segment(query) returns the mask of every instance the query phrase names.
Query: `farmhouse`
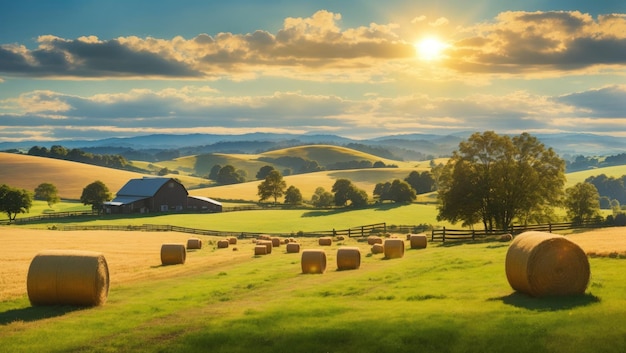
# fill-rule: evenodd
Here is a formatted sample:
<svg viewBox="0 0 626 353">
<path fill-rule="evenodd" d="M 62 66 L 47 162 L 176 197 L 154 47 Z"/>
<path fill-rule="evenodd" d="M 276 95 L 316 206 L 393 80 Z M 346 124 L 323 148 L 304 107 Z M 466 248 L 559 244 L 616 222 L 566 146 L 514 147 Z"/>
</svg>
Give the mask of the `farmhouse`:
<svg viewBox="0 0 626 353">
<path fill-rule="evenodd" d="M 103 206 L 106 213 L 120 213 L 124 214 L 135 213 L 166 212 L 189 210 L 201 211 L 222 212 L 222 205 L 218 202 L 209 198 L 197 196 L 190 196 L 187 190 L 180 182 L 173 178 L 151 177 L 146 177 L 142 178 L 129 180 L 117 193 L 115 198 L 111 201 L 105 202 Z"/>
</svg>

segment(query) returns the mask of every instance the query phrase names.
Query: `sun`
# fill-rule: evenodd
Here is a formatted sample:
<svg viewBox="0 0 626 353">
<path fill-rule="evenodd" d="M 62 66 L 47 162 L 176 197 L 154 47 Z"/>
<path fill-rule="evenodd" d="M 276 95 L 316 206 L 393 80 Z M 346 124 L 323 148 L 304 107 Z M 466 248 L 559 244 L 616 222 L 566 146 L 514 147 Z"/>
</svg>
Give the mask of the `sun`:
<svg viewBox="0 0 626 353">
<path fill-rule="evenodd" d="M 447 45 L 438 39 L 433 37 L 429 37 L 423 39 L 415 44 L 415 47 L 420 58 L 427 61 L 440 60 L 443 56 L 443 52 L 447 47 Z"/>
</svg>

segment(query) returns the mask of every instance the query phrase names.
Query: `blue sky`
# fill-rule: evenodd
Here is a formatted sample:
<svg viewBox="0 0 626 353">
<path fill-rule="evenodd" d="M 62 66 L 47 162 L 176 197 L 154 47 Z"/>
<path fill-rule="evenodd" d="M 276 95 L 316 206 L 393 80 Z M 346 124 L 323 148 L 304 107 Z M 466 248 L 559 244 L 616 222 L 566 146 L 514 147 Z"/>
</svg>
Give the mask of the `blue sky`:
<svg viewBox="0 0 626 353">
<path fill-rule="evenodd" d="M 626 1 L 436 1 L 164 1 L 40 1 L 24 0 L 0 4 L 0 141 L 90 139 L 164 133 L 203 133 L 238 134 L 253 132 L 327 133 L 356 138 L 409 133 L 448 133 L 491 130 L 503 133 L 585 132 L 626 137 Z M 430 46 L 420 44 L 430 37 Z"/>
</svg>

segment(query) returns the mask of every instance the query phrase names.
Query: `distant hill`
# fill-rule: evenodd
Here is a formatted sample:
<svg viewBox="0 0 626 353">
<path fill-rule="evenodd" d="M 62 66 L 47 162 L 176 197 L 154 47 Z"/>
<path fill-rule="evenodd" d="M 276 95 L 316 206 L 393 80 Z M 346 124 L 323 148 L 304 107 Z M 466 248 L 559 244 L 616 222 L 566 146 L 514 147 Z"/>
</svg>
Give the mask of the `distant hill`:
<svg viewBox="0 0 626 353">
<path fill-rule="evenodd" d="M 97 180 L 104 182 L 113 195 L 130 179 L 144 177 L 138 173 L 102 167 L 68 161 L 49 158 L 0 152 L 0 164 L 2 172 L 0 172 L 0 184 L 6 184 L 10 186 L 22 188 L 32 192 L 40 183 L 52 183 L 57 187 L 60 198 L 78 200 L 84 187 Z M 169 175 L 180 179 L 187 188 L 199 187 L 207 180 L 176 175 Z"/>
<path fill-rule="evenodd" d="M 112 138 L 97 140 L 22 141 L 18 142 L 0 142 L 0 150 L 16 149 L 26 151 L 33 146 L 49 147 L 53 145 L 60 145 L 70 148 L 79 148 L 89 152 L 101 154 L 120 154 L 129 159 L 143 159 L 135 156 L 155 156 L 159 151 L 176 150 L 180 156 L 214 153 L 249 153 L 256 154 L 278 149 L 306 145 L 323 144 L 349 147 L 371 153 L 372 148 L 385 150 L 385 158 L 401 160 L 423 160 L 443 156 L 449 156 L 462 140 L 467 139 L 473 132 L 468 131 L 449 135 L 419 134 L 411 134 L 391 135 L 368 139 L 354 139 L 328 134 L 290 134 L 256 133 L 238 135 L 194 134 L 179 135 L 175 134 L 158 134 L 121 138 Z M 556 134 L 533 134 L 547 146 L 552 148 L 564 158 L 575 155 L 596 156 L 604 156 L 626 152 L 626 139 L 610 136 L 580 133 Z M 383 156 L 382 152 L 376 154 Z"/>
</svg>

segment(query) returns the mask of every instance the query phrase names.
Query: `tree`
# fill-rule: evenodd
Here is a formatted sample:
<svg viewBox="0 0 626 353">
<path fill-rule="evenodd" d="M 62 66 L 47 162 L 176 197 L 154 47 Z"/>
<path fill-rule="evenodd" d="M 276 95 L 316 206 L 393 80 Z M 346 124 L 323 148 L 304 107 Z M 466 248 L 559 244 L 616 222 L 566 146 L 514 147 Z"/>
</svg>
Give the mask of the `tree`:
<svg viewBox="0 0 626 353">
<path fill-rule="evenodd" d="M 345 206 L 348 200 L 349 200 L 349 196 L 350 190 L 352 186 L 352 182 L 347 179 L 337 179 L 331 189 L 334 194 L 334 202 L 336 206 Z"/>
<path fill-rule="evenodd" d="M 412 171 L 404 180 L 415 190 L 416 194 L 428 193 L 435 189 L 435 179 L 431 173 L 427 171 L 420 172 L 416 171 Z"/>
<path fill-rule="evenodd" d="M 300 191 L 297 187 L 293 186 L 289 186 L 286 191 L 285 194 L 285 204 L 295 205 L 299 205 L 302 204 L 303 199 L 302 195 Z"/>
<path fill-rule="evenodd" d="M 215 180 L 217 181 L 218 176 L 219 172 L 222 168 L 221 165 L 217 164 L 212 167 L 208 176 L 208 179 Z"/>
<path fill-rule="evenodd" d="M 368 200 L 368 196 L 365 191 L 360 189 L 353 185 L 351 181 L 347 179 L 338 179 L 333 186 L 331 190 L 335 193 L 334 196 L 334 201 L 336 206 L 346 206 L 347 201 L 351 201 L 351 205 L 354 207 L 361 207 L 367 205 Z"/>
<path fill-rule="evenodd" d="M 265 179 L 270 172 L 275 169 L 274 167 L 269 165 L 264 165 L 266 166 L 261 167 L 257 173 L 256 175 L 256 179 L 261 180 Z"/>
<path fill-rule="evenodd" d="M 3 184 L 0 187 L 0 211 L 7 214 L 9 221 L 14 221 L 18 213 L 27 213 L 32 205 L 32 198 L 29 192 L 23 189 L 13 188 Z"/>
<path fill-rule="evenodd" d="M 447 220 L 453 223 L 460 221 L 467 227 L 481 221 L 486 230 L 509 229 L 515 220 L 526 225 L 529 221 L 543 221 L 552 215 L 552 206 L 558 204 L 563 193 L 565 162 L 550 148 L 546 149 L 536 138 L 526 133 L 514 137 L 500 136 L 491 130 L 483 133 L 475 133 L 466 141 L 462 142 L 442 170 L 438 180 L 438 220 Z"/>
<path fill-rule="evenodd" d="M 317 187 L 311 199 L 312 205 L 319 208 L 324 208 L 332 206 L 333 202 L 334 202 L 334 198 L 333 194 L 327 191 L 322 187 Z"/>
<path fill-rule="evenodd" d="M 391 200 L 397 203 L 409 203 L 416 199 L 416 192 L 406 181 L 402 181 L 396 178 L 391 184 L 389 191 L 390 196 Z"/>
<path fill-rule="evenodd" d="M 220 169 L 217 176 L 216 181 L 222 184 L 232 184 L 241 183 L 245 181 L 245 177 L 238 173 L 232 165 L 226 165 Z"/>
<path fill-rule="evenodd" d="M 391 183 L 389 182 L 382 183 L 382 182 L 376 184 L 374 189 L 373 194 L 376 197 L 382 202 L 386 200 L 391 200 L 390 190 L 391 188 Z"/>
<path fill-rule="evenodd" d="M 266 176 L 265 180 L 258 185 L 258 196 L 260 197 L 260 201 L 263 201 L 271 197 L 274 199 L 274 203 L 276 204 L 278 198 L 283 196 L 285 192 L 286 187 L 286 183 L 283 178 L 279 171 L 273 170 Z"/>
<path fill-rule="evenodd" d="M 46 201 L 49 207 L 52 207 L 52 205 L 59 202 L 60 200 L 56 186 L 50 183 L 42 183 L 35 188 L 34 193 L 34 198 L 38 200 L 42 200 Z"/>
<path fill-rule="evenodd" d="M 586 221 L 590 221 L 600 215 L 599 193 L 594 185 L 586 182 L 581 182 L 565 190 L 566 196 L 564 202 L 568 217 L 575 223 L 582 223 Z"/>
<path fill-rule="evenodd" d="M 107 186 L 103 182 L 98 180 L 88 185 L 84 188 L 80 198 L 80 201 L 85 205 L 92 205 L 92 210 L 96 210 L 99 214 L 101 212 L 104 202 L 111 200 L 111 194 Z"/>
</svg>

